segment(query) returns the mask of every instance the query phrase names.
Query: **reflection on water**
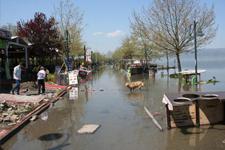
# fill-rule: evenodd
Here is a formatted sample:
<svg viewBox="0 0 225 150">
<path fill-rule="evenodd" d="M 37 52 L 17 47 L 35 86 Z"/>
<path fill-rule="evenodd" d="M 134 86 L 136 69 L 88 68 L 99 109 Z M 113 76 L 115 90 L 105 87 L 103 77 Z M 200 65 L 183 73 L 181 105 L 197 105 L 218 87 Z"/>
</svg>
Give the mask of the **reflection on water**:
<svg viewBox="0 0 225 150">
<path fill-rule="evenodd" d="M 69 92 L 69 100 L 74 100 L 78 99 L 78 87 L 72 87 L 70 91 Z"/>
<path fill-rule="evenodd" d="M 144 94 L 140 92 L 134 92 L 130 93 L 127 95 L 129 100 L 133 100 L 136 101 L 140 100 L 144 100 Z M 140 91 L 140 90 L 139 89 L 139 91 Z"/>
<path fill-rule="evenodd" d="M 95 73 L 92 80 L 80 85 L 77 91 L 78 98 L 74 101 L 68 100 L 71 96 L 69 92 L 66 96 L 65 94 L 65 99 L 58 101 L 52 108 L 48 110 L 48 120 L 44 121 L 40 119 L 29 124 L 15 136 L 3 145 L 5 149 L 72 149 L 81 150 L 85 149 L 130 150 L 144 150 L 148 149 L 157 150 L 172 150 L 176 149 L 191 150 L 197 150 L 201 149 L 208 150 L 214 149 L 223 150 L 225 146 L 222 142 L 225 138 L 225 127 L 222 125 L 208 126 L 204 126 L 200 128 L 179 128 L 166 130 L 166 122 L 164 106 L 161 101 L 164 93 L 168 92 L 172 92 L 194 90 L 183 83 L 179 84 L 178 80 L 169 78 L 166 74 L 162 77 L 160 72 L 157 73 L 154 79 L 146 75 L 141 75 L 131 76 L 130 80 L 135 81 L 140 80 L 144 82 L 145 86 L 140 90 L 130 93 L 129 89 L 123 85 L 129 80 L 124 72 L 116 71 L 107 68 Z M 90 135 L 78 135 L 77 131 L 82 125 L 88 123 L 95 123 L 101 125 L 101 129 L 94 134 Z M 161 125 L 165 129 L 163 133 L 159 131 L 145 113 L 144 106 L 148 107 L 150 111 L 154 114 L 156 119 Z M 47 141 L 38 139 L 42 136 L 52 133 L 61 133 L 62 137 Z M 206 85 L 202 85 L 202 90 L 204 90 Z M 215 88 L 212 84 L 210 88 Z"/>
</svg>

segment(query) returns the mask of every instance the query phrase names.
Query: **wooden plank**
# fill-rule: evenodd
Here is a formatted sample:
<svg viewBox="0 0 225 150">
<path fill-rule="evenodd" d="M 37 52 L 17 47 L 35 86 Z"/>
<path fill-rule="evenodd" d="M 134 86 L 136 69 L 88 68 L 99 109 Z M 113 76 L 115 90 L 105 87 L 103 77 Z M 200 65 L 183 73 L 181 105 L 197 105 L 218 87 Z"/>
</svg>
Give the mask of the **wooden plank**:
<svg viewBox="0 0 225 150">
<path fill-rule="evenodd" d="M 172 128 L 177 127 L 191 126 L 195 126 L 196 124 L 196 118 L 195 120 L 196 116 L 195 106 L 194 104 L 192 105 L 178 106 L 174 107 L 174 110 L 170 112 L 171 116 L 170 114 L 170 123 Z"/>
<path fill-rule="evenodd" d="M 163 131 L 163 130 L 161 126 L 151 113 L 148 109 L 148 108 L 144 106 L 144 109 L 148 115 L 152 120 L 155 125 L 161 130 L 159 131 Z"/>
</svg>

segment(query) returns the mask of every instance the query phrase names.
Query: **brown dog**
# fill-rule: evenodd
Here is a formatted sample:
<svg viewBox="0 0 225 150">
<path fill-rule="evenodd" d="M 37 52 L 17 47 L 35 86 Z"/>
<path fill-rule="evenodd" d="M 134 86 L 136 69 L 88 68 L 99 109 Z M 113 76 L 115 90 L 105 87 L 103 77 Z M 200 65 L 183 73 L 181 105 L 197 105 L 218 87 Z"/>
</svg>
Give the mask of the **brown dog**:
<svg viewBox="0 0 225 150">
<path fill-rule="evenodd" d="M 144 83 L 141 81 L 137 81 L 135 82 L 130 82 L 125 84 L 125 86 L 129 88 L 131 92 L 135 90 L 133 89 L 142 89 L 140 88 L 144 86 Z"/>
</svg>

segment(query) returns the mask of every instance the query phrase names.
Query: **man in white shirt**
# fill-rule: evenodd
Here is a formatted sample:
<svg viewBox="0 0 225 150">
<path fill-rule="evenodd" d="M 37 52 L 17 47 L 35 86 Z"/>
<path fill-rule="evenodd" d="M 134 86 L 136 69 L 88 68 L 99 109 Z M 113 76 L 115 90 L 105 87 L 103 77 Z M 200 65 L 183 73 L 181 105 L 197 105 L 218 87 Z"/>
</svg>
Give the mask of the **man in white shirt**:
<svg viewBox="0 0 225 150">
<path fill-rule="evenodd" d="M 44 69 L 44 67 L 40 67 L 40 70 L 37 74 L 38 89 L 38 94 L 41 94 L 41 90 L 43 95 L 45 92 L 45 81 L 46 73 Z"/>
<path fill-rule="evenodd" d="M 17 94 L 19 95 L 20 86 L 21 78 L 21 71 L 22 63 L 19 63 L 18 65 L 14 67 L 13 74 L 13 79 L 14 79 L 16 83 L 15 87 L 13 87 L 13 90 L 12 88 L 11 92 L 13 95 L 16 89 Z"/>
</svg>

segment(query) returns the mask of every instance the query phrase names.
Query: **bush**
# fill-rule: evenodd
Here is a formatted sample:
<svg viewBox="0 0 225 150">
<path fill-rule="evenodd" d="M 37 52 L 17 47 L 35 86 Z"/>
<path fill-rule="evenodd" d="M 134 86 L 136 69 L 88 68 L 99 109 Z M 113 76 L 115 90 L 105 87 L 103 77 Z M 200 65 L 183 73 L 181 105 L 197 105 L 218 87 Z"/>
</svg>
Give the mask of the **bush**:
<svg viewBox="0 0 225 150">
<path fill-rule="evenodd" d="M 55 74 L 49 73 L 47 76 L 47 81 L 54 82 L 55 82 Z"/>
</svg>

